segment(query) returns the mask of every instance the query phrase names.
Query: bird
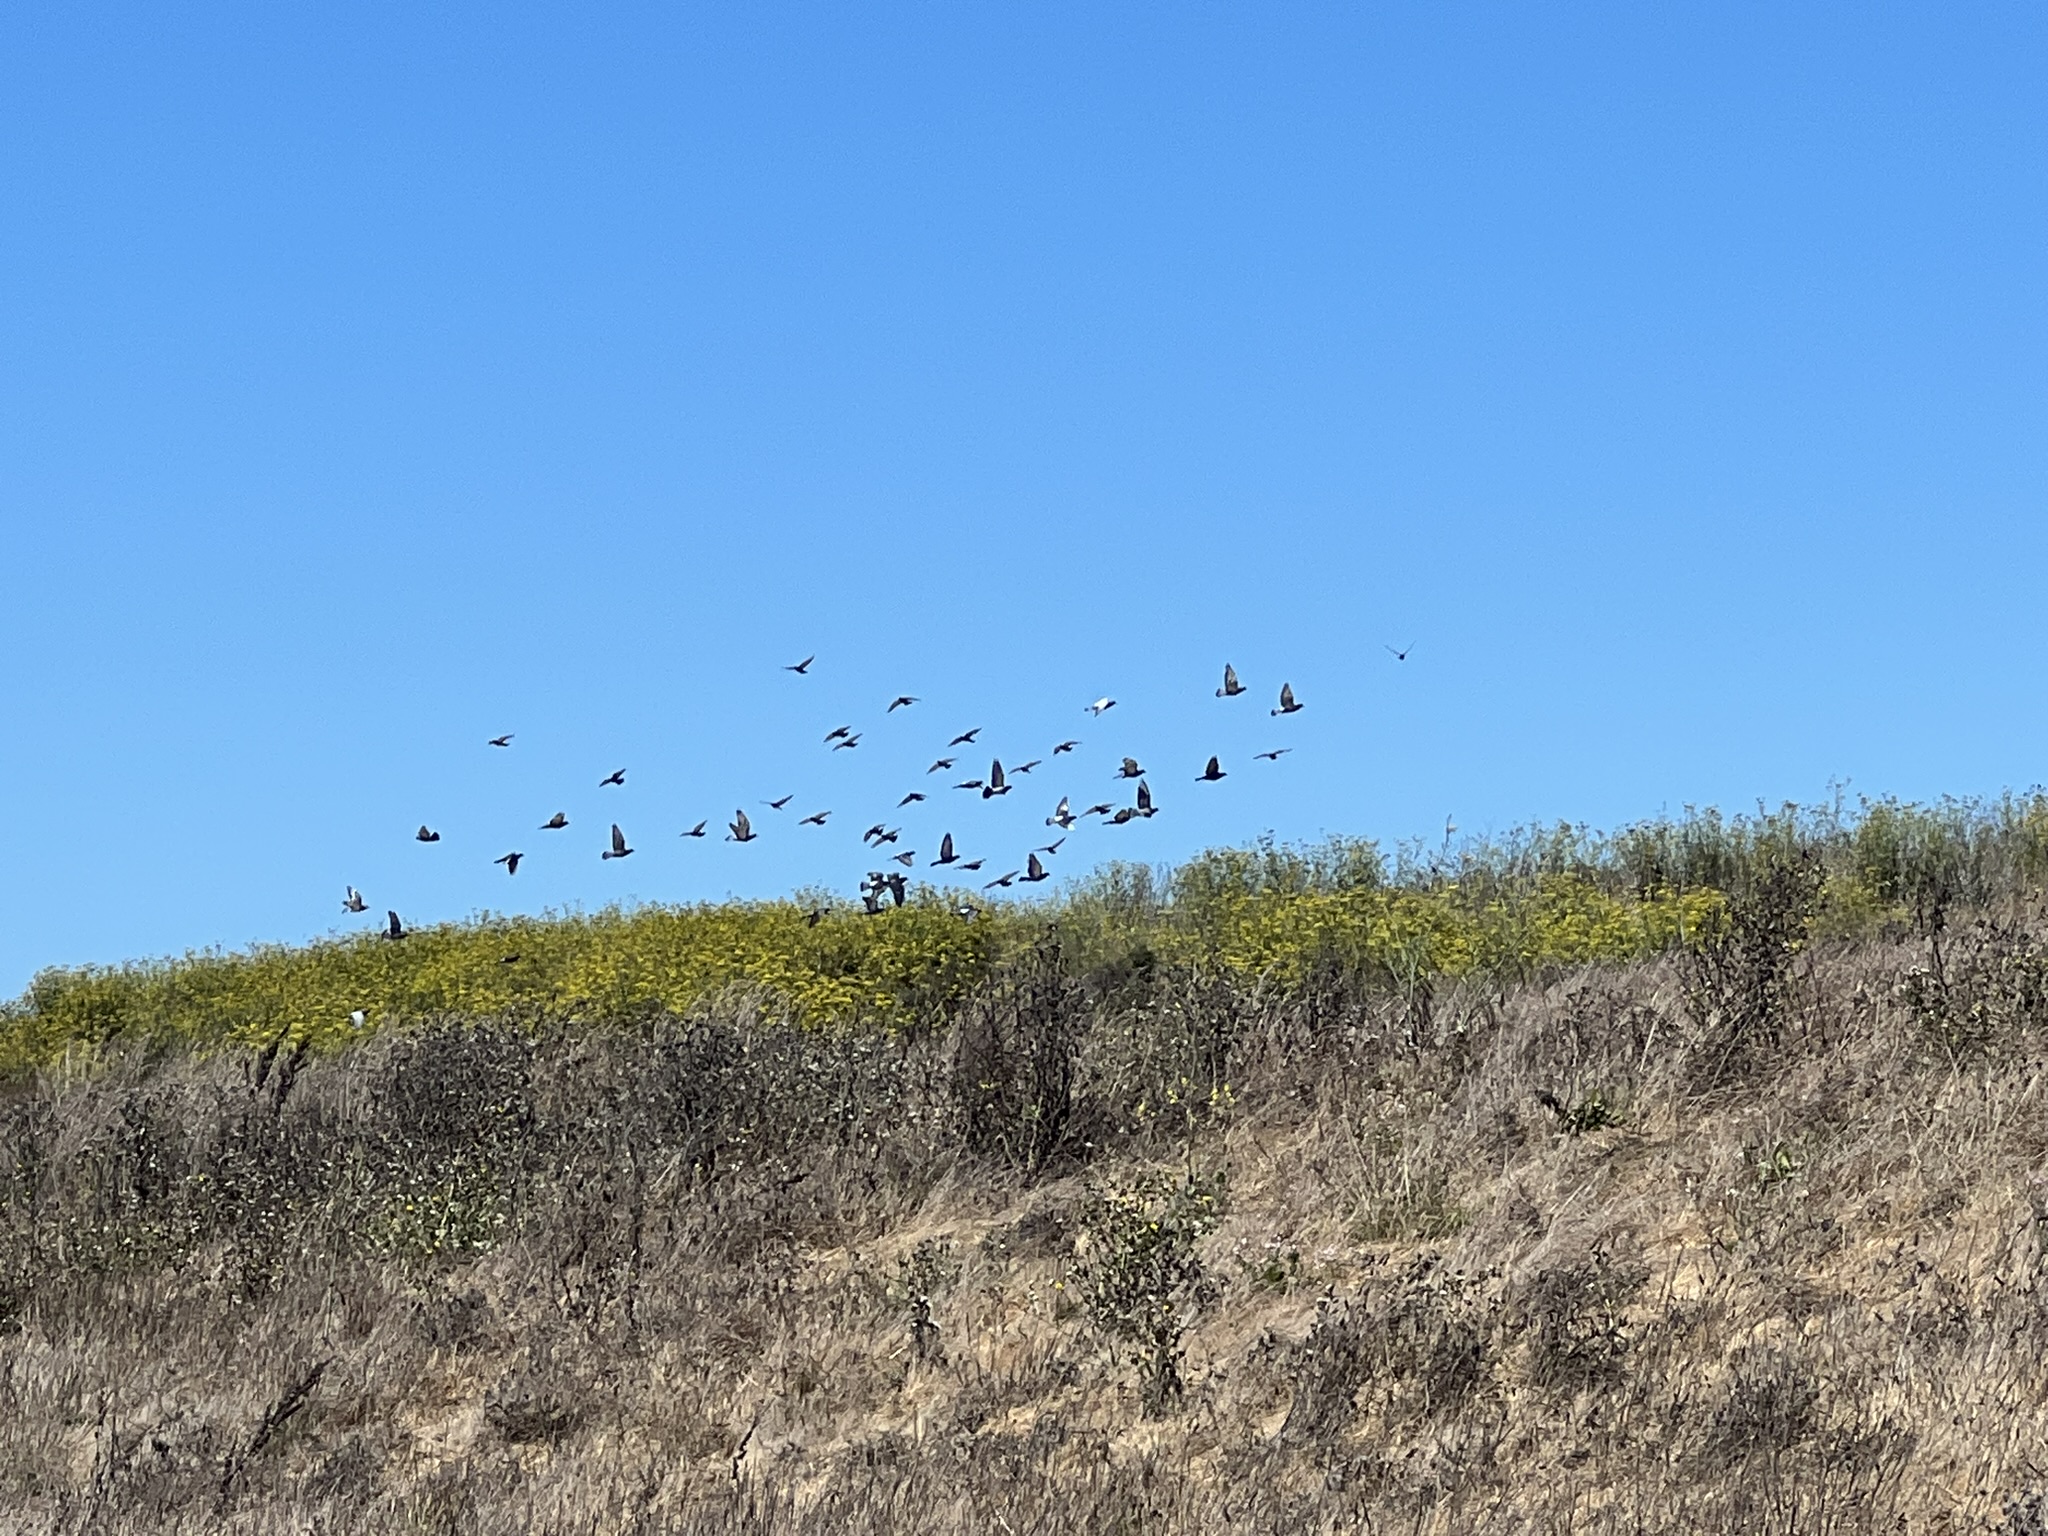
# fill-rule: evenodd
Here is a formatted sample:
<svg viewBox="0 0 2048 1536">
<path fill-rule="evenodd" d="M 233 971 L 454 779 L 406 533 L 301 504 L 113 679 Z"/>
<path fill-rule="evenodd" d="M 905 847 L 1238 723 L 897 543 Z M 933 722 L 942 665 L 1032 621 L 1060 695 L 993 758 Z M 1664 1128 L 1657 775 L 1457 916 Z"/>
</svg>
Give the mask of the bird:
<svg viewBox="0 0 2048 1536">
<path fill-rule="evenodd" d="M 863 889 L 861 894 L 866 915 L 871 916 L 880 915 L 882 909 L 879 902 L 880 887 L 872 889 Z"/>
<path fill-rule="evenodd" d="M 736 809 L 734 820 L 729 824 L 730 830 L 728 840 L 743 843 L 754 839 L 758 836 L 753 830 L 749 819 L 743 809 Z"/>
<path fill-rule="evenodd" d="M 823 738 L 824 742 L 828 744 L 851 735 L 851 726 L 843 725 L 834 729 Z"/>
<path fill-rule="evenodd" d="M 501 965 L 509 965 L 519 963 L 522 957 L 519 953 L 514 953 L 509 955 L 501 956 L 498 962 Z"/>
<path fill-rule="evenodd" d="M 815 928 L 826 914 L 827 909 L 814 907 L 805 914 L 805 926 Z"/>
<path fill-rule="evenodd" d="M 905 877 L 899 873 L 892 872 L 886 876 L 884 882 L 891 896 L 895 906 L 900 908 L 904 905 L 907 887 Z"/>
<path fill-rule="evenodd" d="M 953 769 L 957 759 L 953 758 L 942 758 L 935 761 L 927 770 L 927 774 L 940 771 Z"/>
<path fill-rule="evenodd" d="M 980 916 L 981 909 L 968 901 L 964 901 L 951 909 L 954 915 L 964 920 L 971 921 Z"/>
<path fill-rule="evenodd" d="M 1055 745 L 1052 751 L 1053 755 L 1058 755 L 1072 751 L 1082 743 L 1078 740 L 1070 739 Z"/>
<path fill-rule="evenodd" d="M 1099 816 L 1109 816 L 1115 807 L 1108 803 L 1099 803 L 1090 807 L 1081 813 L 1083 817 L 1092 815 Z"/>
<path fill-rule="evenodd" d="M 977 727 L 957 736 L 947 743 L 948 747 L 974 743 L 982 728 Z"/>
<path fill-rule="evenodd" d="M 424 843 L 437 842 L 441 840 L 441 835 L 422 823 L 415 835 L 417 841 Z"/>
<path fill-rule="evenodd" d="M 835 743 L 831 749 L 834 751 L 858 748 L 861 740 L 861 733 L 854 733 Z"/>
<path fill-rule="evenodd" d="M 875 839 L 874 846 L 878 847 L 885 843 L 893 844 L 899 841 L 901 829 L 889 829 L 884 831 Z"/>
<path fill-rule="evenodd" d="M 1224 669 L 1222 686 L 1216 690 L 1216 697 L 1234 697 L 1246 691 L 1238 678 L 1233 666 L 1227 663 Z"/>
<path fill-rule="evenodd" d="M 681 833 L 682 838 L 702 838 L 706 836 L 707 820 L 701 820 L 691 828 Z"/>
<path fill-rule="evenodd" d="M 566 814 L 558 811 L 546 822 L 540 825 L 542 830 L 558 830 L 566 828 L 569 824 Z"/>
<path fill-rule="evenodd" d="M 1399 661 L 1404 662 L 1414 647 L 1413 643 L 1405 647 L 1398 649 L 1388 644 L 1384 647 Z"/>
<path fill-rule="evenodd" d="M 912 867 L 916 855 L 915 850 L 908 850 L 891 856 L 893 860 L 907 867 Z"/>
<path fill-rule="evenodd" d="M 363 1028 L 367 1022 L 367 1013 L 365 1009 L 358 1008 L 350 1011 L 349 1017 L 352 1027 L 359 1029 Z"/>
<path fill-rule="evenodd" d="M 617 770 L 599 782 L 599 787 L 616 786 L 623 787 L 625 782 L 626 770 Z"/>
<path fill-rule="evenodd" d="M 1292 748 L 1284 748 L 1255 754 L 1255 760 L 1277 761 L 1279 757 L 1293 750 Z"/>
<path fill-rule="evenodd" d="M 1033 852 L 1028 856 L 1026 872 L 1021 877 L 1028 883 L 1035 883 L 1049 878 L 1049 873 L 1044 866 L 1037 853 Z"/>
<path fill-rule="evenodd" d="M 1021 871 L 1013 870 L 1002 876 L 985 883 L 984 889 L 1009 888 L 1018 877 Z"/>
<path fill-rule="evenodd" d="M 1140 778 L 1145 771 L 1134 758 L 1124 757 L 1116 777 L 1123 779 L 1133 779 Z"/>
<path fill-rule="evenodd" d="M 342 905 L 344 911 L 354 914 L 358 914 L 367 910 L 367 905 L 358 890 L 351 885 L 346 887 L 346 895 Z"/>
<path fill-rule="evenodd" d="M 1075 823 L 1075 818 L 1070 808 L 1070 803 L 1068 797 L 1062 797 L 1053 815 L 1045 819 L 1045 825 L 1059 827 L 1064 831 L 1070 829 Z"/>
<path fill-rule="evenodd" d="M 825 810 L 806 817 L 800 820 L 799 825 L 804 826 L 812 825 L 822 827 L 826 824 L 828 817 L 832 814 L 830 810 Z"/>
<path fill-rule="evenodd" d="M 611 826 L 610 848 L 601 854 L 601 858 L 607 860 L 629 856 L 634 850 L 627 845 L 625 837 L 619 825 L 615 823 Z"/>
<path fill-rule="evenodd" d="M 1148 818 L 1155 813 L 1149 785 L 1141 779 L 1137 787 L 1135 809 L 1138 815 Z"/>
<path fill-rule="evenodd" d="M 981 790 L 982 797 L 985 799 L 1009 793 L 1010 787 L 1007 783 L 1003 767 L 998 759 L 992 762 L 989 781 Z"/>
<path fill-rule="evenodd" d="M 985 789 L 984 781 L 978 779 L 971 779 L 954 785 L 956 789 L 977 791 Z"/>
<path fill-rule="evenodd" d="M 884 823 L 876 823 L 862 834 L 862 842 L 867 843 L 881 838 L 887 830 Z"/>
<path fill-rule="evenodd" d="M 1269 713 L 1275 716 L 1297 712 L 1304 707 L 1295 698 L 1290 684 L 1283 682 L 1278 707 Z"/>
<path fill-rule="evenodd" d="M 897 808 L 902 808 L 911 804 L 924 801 L 927 797 L 922 792 L 910 792 L 899 801 Z"/>
<path fill-rule="evenodd" d="M 1049 856 L 1056 854 L 1066 839 L 1063 835 L 1048 845 L 1041 846 L 1036 852 L 1045 854 Z"/>
<path fill-rule="evenodd" d="M 898 708 L 911 706 L 921 701 L 915 696 L 899 695 L 894 698 L 887 707 L 884 713 L 893 712 Z"/>
<path fill-rule="evenodd" d="M 493 861 L 506 866 L 508 875 L 515 875 L 519 864 L 524 856 L 521 852 L 514 851 Z"/>
<path fill-rule="evenodd" d="M 1226 776 L 1225 771 L 1221 769 L 1219 760 L 1216 755 L 1211 755 L 1204 770 L 1198 777 L 1198 782 L 1215 782 Z"/>
<path fill-rule="evenodd" d="M 782 669 L 787 670 L 799 675 L 806 675 L 811 665 L 816 659 L 815 655 L 810 655 L 797 664 L 785 665 Z"/>
<path fill-rule="evenodd" d="M 1012 774 L 1028 774 L 1043 762 L 1035 759 L 1014 766 L 1008 771 Z"/>
<path fill-rule="evenodd" d="M 399 915 L 395 910 L 388 910 L 387 915 L 387 925 L 385 937 L 390 940 L 400 940 L 408 935 L 402 924 Z"/>
<path fill-rule="evenodd" d="M 1085 707 L 1086 711 L 1098 717 L 1114 706 L 1117 701 L 1113 698 L 1105 696 Z"/>
<path fill-rule="evenodd" d="M 779 799 L 764 801 L 763 803 L 772 809 L 779 811 L 784 808 L 794 798 L 793 793 L 784 796 Z"/>
<path fill-rule="evenodd" d="M 976 860 L 960 863 L 959 868 L 963 871 L 980 871 L 986 859 L 978 858 Z"/>
<path fill-rule="evenodd" d="M 949 832 L 943 835 L 939 853 L 931 862 L 935 865 L 946 865 L 957 862 L 953 835 Z"/>
<path fill-rule="evenodd" d="M 489 739 L 488 745 L 495 748 L 508 748 L 514 737 L 513 732 Z"/>
<path fill-rule="evenodd" d="M 1119 826 L 1127 824 L 1138 817 L 1140 813 L 1132 808 L 1126 807 L 1117 809 L 1109 819 L 1109 824 Z"/>
</svg>

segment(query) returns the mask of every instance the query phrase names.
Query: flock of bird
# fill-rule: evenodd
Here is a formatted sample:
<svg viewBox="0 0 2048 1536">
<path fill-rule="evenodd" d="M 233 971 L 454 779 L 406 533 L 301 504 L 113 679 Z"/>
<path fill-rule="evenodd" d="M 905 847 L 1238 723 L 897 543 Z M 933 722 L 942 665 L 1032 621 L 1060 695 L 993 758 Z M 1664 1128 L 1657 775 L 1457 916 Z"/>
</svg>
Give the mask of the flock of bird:
<svg viewBox="0 0 2048 1536">
<path fill-rule="evenodd" d="M 1044 824 L 1060 835 L 1027 851 L 1021 864 L 983 882 L 985 892 L 1044 882 L 1052 876 L 1044 860 L 1057 856 L 1071 833 L 1091 817 L 1114 827 L 1153 817 L 1157 810 L 1147 771 L 1134 756 L 1122 756 L 1113 780 L 1134 785 L 1130 804 L 1101 801 L 1076 812 L 1069 796 L 1062 796 Z M 863 911 L 872 916 L 906 901 L 908 881 L 904 871 L 916 867 L 917 849 L 881 854 L 899 844 L 904 831 L 884 818 L 867 827 L 860 841 L 880 861 L 900 868 L 871 870 L 858 886 Z M 1008 764 L 992 758 L 985 777 L 966 777 L 951 787 L 986 802 L 1011 794 L 1017 780 L 1044 766 L 1044 758 Z M 972 875 L 985 872 L 986 856 L 963 859 L 949 830 L 926 865 Z M 980 726 L 952 736 L 925 774 L 951 773 L 962 758 L 959 749 L 976 747 Z M 857 750 L 865 733 L 842 724 L 825 733 L 822 744 L 833 752 Z M 744 845 L 761 837 L 744 807 L 736 809 L 724 840 Z M 612 822 L 601 860 L 625 859 L 635 853 L 619 823 Z M 1301 713 L 1305 707 L 1285 681 L 1269 714 L 1276 719 Z M 1233 666 L 1226 664 L 1215 697 L 1231 700 L 1248 692 Z M 1218 755 L 1211 755 L 1193 781 L 1212 785 L 1228 776 Z M 370 909 L 360 890 L 347 886 L 343 911 L 358 915 Z M 493 860 L 514 877 L 528 855 L 514 849 Z M 1117 706 L 1116 698 L 1104 696 L 1085 706 L 1084 712 L 1099 720 Z M 408 932 L 396 910 L 387 910 L 386 938 L 398 941 Z M 884 716 L 919 705 L 919 697 L 899 693 L 886 704 Z M 827 808 L 799 818 L 799 827 L 824 827 L 835 812 Z M 537 829 L 544 832 L 562 831 L 570 825 L 567 814 L 558 810 Z M 913 788 L 896 803 L 895 813 L 929 799 L 927 792 Z M 1048 759 L 1072 753 L 1083 744 L 1079 739 L 1065 739 L 1050 747 Z M 617 769 L 599 780 L 599 789 L 625 786 L 627 770 Z M 442 834 L 423 823 L 413 836 L 421 844 L 440 843 Z M 1276 762 L 1294 748 L 1285 746 L 1253 754 L 1253 761 Z M 780 669 L 801 677 L 809 675 L 816 655 Z M 688 840 L 708 837 L 708 817 L 679 834 Z M 788 795 L 761 802 L 774 812 L 784 811 L 796 797 Z M 489 749 L 511 750 L 514 733 L 489 738 Z M 969 901 L 955 908 L 961 917 L 972 918 L 981 910 Z M 816 925 L 829 909 L 819 907 L 807 913 L 807 921 Z M 1405 661 L 1412 648 L 1388 648 L 1398 661 Z"/>
</svg>

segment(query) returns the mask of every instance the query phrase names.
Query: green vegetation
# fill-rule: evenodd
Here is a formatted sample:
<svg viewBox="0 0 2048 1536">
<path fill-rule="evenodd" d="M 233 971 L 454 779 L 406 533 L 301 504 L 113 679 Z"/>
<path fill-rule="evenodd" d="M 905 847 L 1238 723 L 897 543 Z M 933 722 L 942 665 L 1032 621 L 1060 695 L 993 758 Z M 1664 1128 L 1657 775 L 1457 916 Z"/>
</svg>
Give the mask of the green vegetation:
<svg viewBox="0 0 2048 1536">
<path fill-rule="evenodd" d="M 439 925 L 390 943 L 379 935 L 40 975 L 21 999 L 0 1008 L 0 1076 L 117 1040 L 225 1046 L 288 1038 L 328 1049 L 357 1036 L 349 1015 L 362 1009 L 370 1028 L 448 1017 L 526 1017 L 615 1024 L 651 1011 L 683 1014 L 746 993 L 763 1013 L 810 1027 L 859 1024 L 911 1030 L 949 1012 L 993 970 L 1054 924 L 1084 968 L 1190 964 L 1290 990 L 1331 969 L 1378 976 L 1399 989 L 1477 973 L 1512 980 L 1562 966 L 1640 958 L 1714 939 L 1730 903 L 1792 860 L 1809 866 L 1820 889 L 1819 931 L 1843 935 L 1898 925 L 1928 932 L 1954 904 L 1983 909 L 2024 897 L 2048 879 L 2048 798 L 2039 795 L 1921 807 L 1885 801 L 1728 818 L 1713 812 L 1640 824 L 1606 836 L 1563 825 L 1438 851 L 1407 847 L 1389 859 L 1374 844 L 1339 840 L 1309 850 L 1262 845 L 1208 853 L 1169 873 L 1114 863 L 1045 904 L 997 904 L 970 922 L 953 914 L 958 894 L 928 889 L 878 918 L 835 912 L 813 927 L 794 903 L 739 903 Z"/>
</svg>

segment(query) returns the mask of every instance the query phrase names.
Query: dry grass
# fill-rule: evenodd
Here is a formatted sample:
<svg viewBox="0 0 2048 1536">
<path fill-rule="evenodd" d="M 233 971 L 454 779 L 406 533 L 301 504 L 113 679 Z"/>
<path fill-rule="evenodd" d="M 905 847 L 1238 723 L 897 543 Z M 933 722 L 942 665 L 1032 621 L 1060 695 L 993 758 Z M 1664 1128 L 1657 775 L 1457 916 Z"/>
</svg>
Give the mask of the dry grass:
<svg viewBox="0 0 2048 1536">
<path fill-rule="evenodd" d="M 873 1531 L 2040 1532 L 2048 1468 L 2048 1138 L 2040 929 L 2021 918 L 1920 937 L 1730 950 L 1497 983 L 1402 988 L 1324 973 L 1277 997 L 1198 971 L 1080 975 L 1048 949 L 999 975 L 942 1026 L 906 1037 L 810 1034 L 745 1014 L 662 1017 L 607 1033 L 451 1025 L 390 1033 L 347 1055 L 134 1056 L 14 1086 L 0 1111 L 0 1521 L 9 1531 Z M 1137 1364 L 1088 1310 L 1086 1275 L 1121 1238 L 1099 1222 L 1100 1192 L 1156 1190 L 1188 1174 L 1227 1176 L 1227 1200 L 1172 1294 L 1184 1395 L 1148 1415 Z"/>
</svg>

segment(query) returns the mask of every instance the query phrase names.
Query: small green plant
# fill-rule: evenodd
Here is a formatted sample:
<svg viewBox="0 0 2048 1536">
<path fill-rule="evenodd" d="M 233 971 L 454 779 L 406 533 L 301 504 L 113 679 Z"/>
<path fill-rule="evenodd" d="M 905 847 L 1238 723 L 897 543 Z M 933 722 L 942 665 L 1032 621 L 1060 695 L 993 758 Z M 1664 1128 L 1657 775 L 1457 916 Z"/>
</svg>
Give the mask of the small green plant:
<svg viewBox="0 0 2048 1536">
<path fill-rule="evenodd" d="M 1080 1210 L 1083 1255 L 1078 1274 L 1084 1304 L 1094 1325 L 1134 1350 L 1138 1364 L 1141 1406 L 1147 1417 L 1161 1417 L 1185 1394 L 1181 1368 L 1184 1332 L 1214 1293 L 1213 1283 L 1195 1247 L 1220 1221 L 1226 1193 L 1225 1175 L 1204 1176 L 1191 1171 L 1177 1180 L 1156 1176 L 1111 1189 L 1091 1187 Z"/>
<path fill-rule="evenodd" d="M 1600 1090 L 1588 1092 L 1576 1105 L 1567 1106 L 1554 1095 L 1541 1090 L 1536 1097 L 1554 1116 L 1559 1126 L 1567 1135 L 1575 1137 L 1619 1124 L 1620 1115 Z"/>
</svg>

